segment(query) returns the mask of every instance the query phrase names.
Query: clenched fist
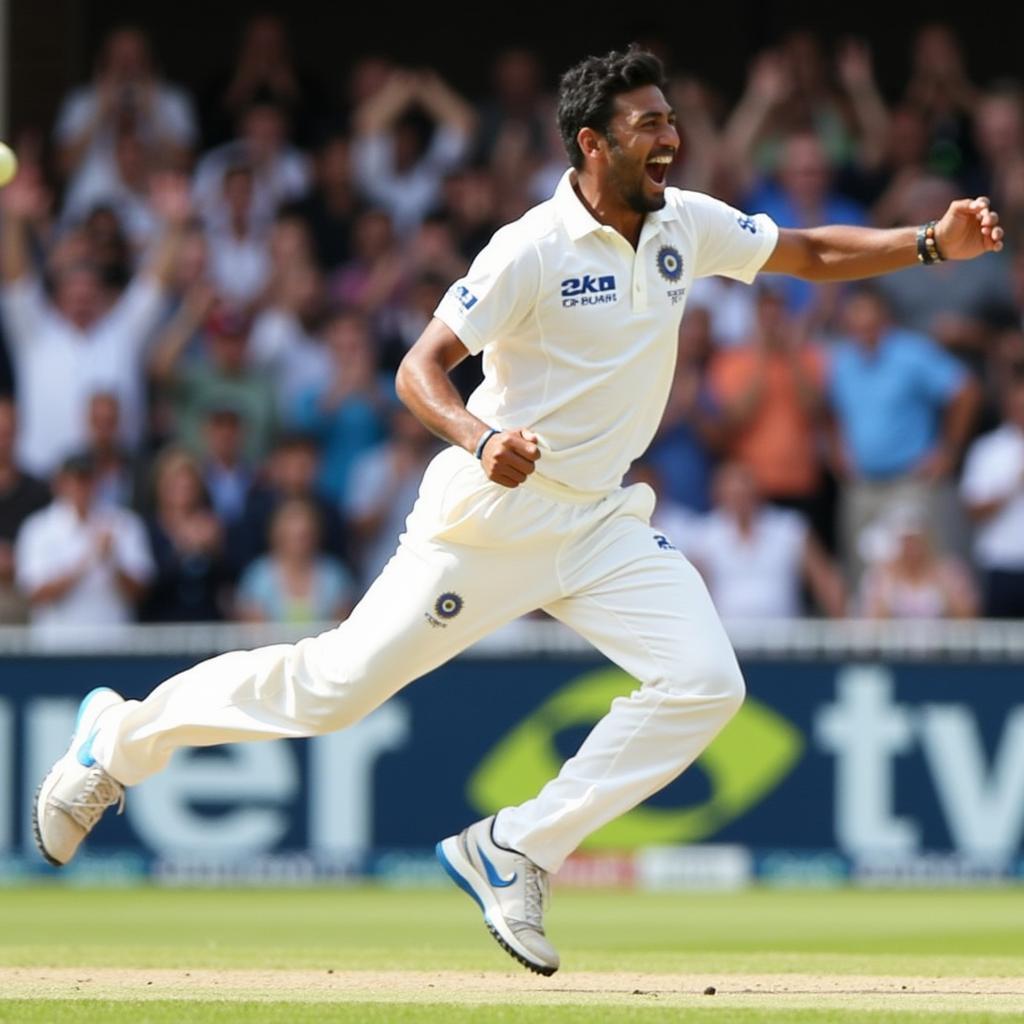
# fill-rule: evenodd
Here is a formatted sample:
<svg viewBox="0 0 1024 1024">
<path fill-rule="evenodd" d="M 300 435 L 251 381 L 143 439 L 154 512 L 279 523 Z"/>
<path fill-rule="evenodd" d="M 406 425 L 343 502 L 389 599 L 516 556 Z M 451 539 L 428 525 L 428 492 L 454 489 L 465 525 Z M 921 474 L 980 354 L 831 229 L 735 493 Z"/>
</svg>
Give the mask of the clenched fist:
<svg viewBox="0 0 1024 1024">
<path fill-rule="evenodd" d="M 490 480 L 511 488 L 517 487 L 534 471 L 536 462 L 540 457 L 537 436 L 529 430 L 522 429 L 500 432 L 494 435 L 486 442 L 481 458 L 481 462 L 485 473 Z"/>
</svg>

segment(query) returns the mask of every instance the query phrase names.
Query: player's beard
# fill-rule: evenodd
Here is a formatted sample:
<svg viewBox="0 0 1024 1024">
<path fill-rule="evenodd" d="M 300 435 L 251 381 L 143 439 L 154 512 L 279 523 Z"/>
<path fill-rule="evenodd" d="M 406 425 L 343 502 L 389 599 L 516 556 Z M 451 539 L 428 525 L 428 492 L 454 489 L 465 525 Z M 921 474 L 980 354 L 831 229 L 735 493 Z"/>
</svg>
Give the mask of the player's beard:
<svg viewBox="0 0 1024 1024">
<path fill-rule="evenodd" d="M 646 174 L 646 162 L 640 165 L 638 174 L 633 164 L 626 158 L 613 133 L 608 132 L 607 136 L 611 152 L 615 155 L 609 171 L 609 179 L 622 201 L 634 212 L 642 214 L 662 209 L 666 201 L 664 192 L 653 196 L 644 192 L 644 185 Z"/>
</svg>

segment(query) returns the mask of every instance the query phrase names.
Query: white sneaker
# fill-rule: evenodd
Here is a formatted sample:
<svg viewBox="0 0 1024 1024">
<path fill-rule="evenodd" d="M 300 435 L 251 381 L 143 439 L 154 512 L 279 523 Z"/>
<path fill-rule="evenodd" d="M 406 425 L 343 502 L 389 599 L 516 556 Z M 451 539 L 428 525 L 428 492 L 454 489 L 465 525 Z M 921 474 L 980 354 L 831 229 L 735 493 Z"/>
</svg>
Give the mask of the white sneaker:
<svg viewBox="0 0 1024 1024">
<path fill-rule="evenodd" d="M 117 802 L 119 814 L 124 807 L 124 787 L 99 766 L 91 755 L 91 746 L 96 733 L 96 723 L 101 714 L 110 708 L 124 702 L 121 696 L 109 688 L 99 688 L 91 691 L 81 702 L 71 743 L 66 753 L 56 762 L 39 787 L 33 809 L 33 825 L 36 843 L 43 857 L 53 866 L 62 866 L 72 859 L 81 843 L 90 832 L 108 807 Z"/>
<path fill-rule="evenodd" d="M 484 912 L 484 920 L 495 939 L 512 956 L 530 970 L 550 977 L 560 966 L 559 956 L 544 934 L 543 913 L 549 898 L 549 880 L 546 872 L 521 853 L 498 845 L 494 840 L 492 832 L 494 815 L 470 826 L 459 834 L 442 840 L 435 846 L 438 859 L 453 881 L 474 898 Z"/>
</svg>

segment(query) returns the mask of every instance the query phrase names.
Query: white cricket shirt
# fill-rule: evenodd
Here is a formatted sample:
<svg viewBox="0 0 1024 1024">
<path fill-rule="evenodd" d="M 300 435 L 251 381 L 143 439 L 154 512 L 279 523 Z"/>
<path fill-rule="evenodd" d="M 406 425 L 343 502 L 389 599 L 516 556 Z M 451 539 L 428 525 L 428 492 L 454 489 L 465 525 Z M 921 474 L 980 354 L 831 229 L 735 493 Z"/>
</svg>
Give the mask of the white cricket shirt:
<svg viewBox="0 0 1024 1024">
<path fill-rule="evenodd" d="M 667 187 L 665 207 L 647 215 L 636 251 L 616 229 L 599 223 L 575 194 L 571 169 L 564 174 L 553 197 L 496 232 L 465 275 L 450 288 L 433 314 L 449 326 L 472 354 L 483 351 L 484 379 L 466 405 L 475 416 L 499 429 L 529 428 L 539 436 L 542 453 L 536 472 L 576 490 L 605 493 L 618 487 L 631 462 L 647 448 L 663 415 L 675 366 L 679 325 L 689 288 L 695 278 L 718 274 L 750 283 L 776 246 L 778 228 L 766 214 L 751 217 L 708 195 Z"/>
</svg>

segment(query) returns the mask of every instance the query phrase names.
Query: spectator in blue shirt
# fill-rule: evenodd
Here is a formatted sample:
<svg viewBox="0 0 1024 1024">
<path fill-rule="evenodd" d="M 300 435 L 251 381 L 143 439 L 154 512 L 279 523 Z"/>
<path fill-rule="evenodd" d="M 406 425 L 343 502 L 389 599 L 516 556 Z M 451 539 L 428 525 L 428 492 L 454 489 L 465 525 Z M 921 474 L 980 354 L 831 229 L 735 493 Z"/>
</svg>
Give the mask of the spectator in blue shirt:
<svg viewBox="0 0 1024 1024">
<path fill-rule="evenodd" d="M 948 482 L 970 433 L 980 399 L 980 388 L 960 363 L 926 336 L 893 326 L 885 299 L 876 288 L 861 285 L 848 299 L 844 311 L 845 338 L 836 343 L 830 363 L 827 387 L 836 427 L 835 463 L 842 486 L 840 515 L 842 540 L 848 565 L 856 571 L 866 553 L 859 549 L 865 528 L 887 514 L 892 505 L 914 500 L 930 508 L 932 525 L 949 544 L 961 543 L 954 496 Z"/>
<path fill-rule="evenodd" d="M 804 228 L 836 223 L 858 225 L 866 224 L 866 213 L 859 204 L 843 196 L 833 189 L 834 170 L 822 143 L 813 132 L 797 132 L 786 138 L 776 178 L 761 181 L 748 197 L 745 208 L 766 213 L 781 227 Z M 807 313 L 815 303 L 816 291 L 814 284 L 795 278 L 786 278 L 780 282 L 787 297 L 787 305 L 792 313 Z"/>
<path fill-rule="evenodd" d="M 353 311 L 346 311 L 335 315 L 327 325 L 324 334 L 331 360 L 332 375 L 299 395 L 293 417 L 293 427 L 317 438 L 323 447 L 318 491 L 336 503 L 344 503 L 351 468 L 358 457 L 382 439 L 391 396 L 378 374 L 377 357 L 368 325 L 363 315 Z"/>
</svg>

